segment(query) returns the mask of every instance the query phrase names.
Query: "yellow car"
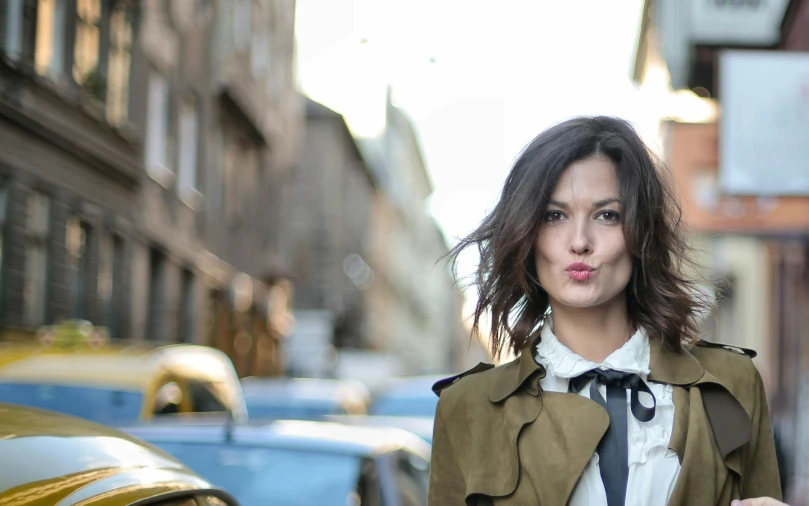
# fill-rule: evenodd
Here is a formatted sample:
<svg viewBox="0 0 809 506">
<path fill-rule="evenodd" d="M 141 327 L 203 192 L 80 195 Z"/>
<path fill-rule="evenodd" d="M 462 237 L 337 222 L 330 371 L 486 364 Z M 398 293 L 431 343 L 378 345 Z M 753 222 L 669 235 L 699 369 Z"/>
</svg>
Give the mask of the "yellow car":
<svg viewBox="0 0 809 506">
<path fill-rule="evenodd" d="M 95 423 L 47 411 L 0 403 L 0 503 L 4 506 L 52 506 L 56 505 L 107 506 L 133 505 L 146 506 L 239 506 L 231 495 L 200 477 L 174 458 L 160 450 L 121 432 Z"/>
<path fill-rule="evenodd" d="M 246 422 L 247 412 L 243 393 L 231 361 L 224 353 L 209 347 L 181 344 L 150 348 L 144 343 L 110 344 L 101 330 L 87 322 L 73 320 L 40 332 L 40 343 L 24 342 L 0 342 L 0 401 L 51 410 L 110 425 L 148 421 L 161 414 L 208 413 L 222 413 L 238 422 Z"/>
</svg>

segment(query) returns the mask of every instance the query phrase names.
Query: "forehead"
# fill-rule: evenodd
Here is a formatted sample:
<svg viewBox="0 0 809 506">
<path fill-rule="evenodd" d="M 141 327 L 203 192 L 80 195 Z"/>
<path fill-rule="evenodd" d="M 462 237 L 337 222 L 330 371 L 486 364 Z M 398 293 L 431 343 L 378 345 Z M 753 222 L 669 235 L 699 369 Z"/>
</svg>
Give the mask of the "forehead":
<svg viewBox="0 0 809 506">
<path fill-rule="evenodd" d="M 553 199 L 565 201 L 574 200 L 599 200 L 608 197 L 618 197 L 619 190 L 615 164 L 606 157 L 596 156 L 575 162 L 566 168 L 559 180 L 553 192 Z"/>
</svg>

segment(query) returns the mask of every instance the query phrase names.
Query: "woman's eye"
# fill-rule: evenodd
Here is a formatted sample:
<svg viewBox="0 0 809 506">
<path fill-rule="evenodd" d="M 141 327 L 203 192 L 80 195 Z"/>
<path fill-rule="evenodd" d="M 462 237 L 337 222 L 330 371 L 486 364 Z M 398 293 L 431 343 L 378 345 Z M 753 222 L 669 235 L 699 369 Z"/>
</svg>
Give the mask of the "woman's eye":
<svg viewBox="0 0 809 506">
<path fill-rule="evenodd" d="M 617 212 L 613 211 L 604 211 L 599 213 L 596 219 L 604 221 L 612 222 L 619 221 L 620 216 Z"/>
<path fill-rule="evenodd" d="M 552 222 L 559 221 L 563 216 L 562 212 L 558 211 L 547 211 L 545 214 L 544 220 L 547 222 Z"/>
</svg>

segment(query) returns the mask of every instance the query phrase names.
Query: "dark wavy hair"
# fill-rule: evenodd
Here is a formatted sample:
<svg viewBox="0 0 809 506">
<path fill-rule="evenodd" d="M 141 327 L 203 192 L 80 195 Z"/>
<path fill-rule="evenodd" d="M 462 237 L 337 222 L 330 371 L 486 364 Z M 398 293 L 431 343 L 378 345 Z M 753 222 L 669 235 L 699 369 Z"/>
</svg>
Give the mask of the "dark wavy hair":
<svg viewBox="0 0 809 506">
<path fill-rule="evenodd" d="M 548 202 L 563 172 L 573 163 L 597 155 L 605 156 L 614 163 L 624 210 L 623 230 L 633 262 L 633 269 L 627 289 L 627 309 L 632 325 L 643 327 L 650 336 L 662 338 L 671 349 L 679 351 L 683 343 L 698 339 L 698 316 L 708 309 L 709 303 L 686 267 L 697 268 L 684 234 L 681 209 L 672 187 L 669 171 L 646 146 L 631 125 L 622 119 L 601 116 L 575 118 L 554 126 L 538 135 L 519 155 L 505 182 L 498 203 L 477 229 L 459 242 L 448 254 L 456 274 L 459 254 L 468 247 L 475 245 L 481 255 L 474 281 L 479 296 L 474 313 L 473 334 L 479 334 L 481 320 L 488 312 L 491 316 L 490 343 L 492 354 L 498 358 L 505 350 L 517 351 L 523 347 L 544 321 L 549 308 L 549 296 L 539 285 L 534 258 L 534 245 Z"/>
</svg>

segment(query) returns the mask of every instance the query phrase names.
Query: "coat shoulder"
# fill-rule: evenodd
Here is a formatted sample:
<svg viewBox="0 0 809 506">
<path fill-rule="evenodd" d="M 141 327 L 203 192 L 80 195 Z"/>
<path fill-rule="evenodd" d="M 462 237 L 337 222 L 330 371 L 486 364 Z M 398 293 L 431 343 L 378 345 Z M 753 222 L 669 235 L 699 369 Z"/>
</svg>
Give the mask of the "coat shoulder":
<svg viewBox="0 0 809 506">
<path fill-rule="evenodd" d="M 692 346 L 689 351 L 701 364 L 705 370 L 721 382 L 746 408 L 750 412 L 753 408 L 754 397 L 760 377 L 759 373 L 752 360 L 756 355 L 755 351 L 737 346 L 707 341 L 699 341 Z"/>
<path fill-rule="evenodd" d="M 436 395 L 440 397 L 442 392 L 448 388 L 460 382 L 465 378 L 495 369 L 496 365 L 489 363 L 481 362 L 469 370 L 442 379 L 438 381 L 432 386 L 432 390 Z"/>
<path fill-rule="evenodd" d="M 709 341 L 701 339 L 694 344 L 694 348 L 698 348 L 716 350 L 722 350 L 734 353 L 740 355 L 745 355 L 752 359 L 756 357 L 757 353 L 755 350 L 728 344 Z"/>
<path fill-rule="evenodd" d="M 721 380 L 730 380 L 731 383 L 748 378 L 755 370 L 752 360 L 758 354 L 753 350 L 723 343 L 700 340 L 690 346 L 688 351 L 698 360 L 705 370 Z"/>
</svg>

